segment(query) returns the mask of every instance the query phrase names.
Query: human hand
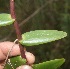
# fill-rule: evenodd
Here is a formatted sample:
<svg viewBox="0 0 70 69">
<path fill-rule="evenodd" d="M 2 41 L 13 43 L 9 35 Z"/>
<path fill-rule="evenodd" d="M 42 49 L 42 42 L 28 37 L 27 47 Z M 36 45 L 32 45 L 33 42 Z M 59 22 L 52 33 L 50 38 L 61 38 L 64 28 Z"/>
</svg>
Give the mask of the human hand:
<svg viewBox="0 0 70 69">
<path fill-rule="evenodd" d="M 3 69 L 3 66 L 1 65 L 3 65 L 6 58 L 7 54 L 12 46 L 13 46 L 14 43 L 12 42 L 6 41 L 4 42 L 0 42 L 0 69 Z M 20 51 L 19 44 L 15 44 L 11 52 L 11 55 L 9 57 L 20 55 Z M 28 52 L 25 53 L 27 59 L 29 63 L 34 63 L 35 59 L 34 55 Z M 16 69 L 33 69 L 32 68 L 30 65 L 29 68 L 27 67 L 29 66 L 24 65 L 22 66 L 20 66 Z M 31 61 L 30 59 L 31 57 Z M 26 68 L 24 67 L 26 66 Z M 33 60 L 32 61 L 32 59 L 33 59 Z"/>
</svg>

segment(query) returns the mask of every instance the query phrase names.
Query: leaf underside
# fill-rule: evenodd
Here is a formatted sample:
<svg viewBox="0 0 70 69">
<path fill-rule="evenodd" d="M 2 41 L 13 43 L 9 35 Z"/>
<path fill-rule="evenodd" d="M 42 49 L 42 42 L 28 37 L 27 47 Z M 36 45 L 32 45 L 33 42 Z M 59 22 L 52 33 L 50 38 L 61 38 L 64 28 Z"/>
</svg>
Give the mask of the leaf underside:
<svg viewBox="0 0 70 69">
<path fill-rule="evenodd" d="M 4 69 L 15 69 L 20 66 L 26 64 L 26 59 L 22 58 L 20 57 L 22 56 L 15 56 L 17 57 L 12 57 L 8 60 L 7 64 L 6 64 Z"/>
<path fill-rule="evenodd" d="M 32 46 L 41 44 L 51 42 L 57 40 L 58 40 L 67 36 L 67 33 L 62 31 L 52 30 L 36 30 L 34 31 L 27 32 L 23 34 L 22 35 L 22 40 L 18 41 L 23 45 L 28 46 Z"/>
<path fill-rule="evenodd" d="M 3 13 L 1 14 L 0 15 L 0 26 L 4 26 L 12 24 L 15 20 L 16 19 L 12 19 L 10 14 Z"/>
</svg>

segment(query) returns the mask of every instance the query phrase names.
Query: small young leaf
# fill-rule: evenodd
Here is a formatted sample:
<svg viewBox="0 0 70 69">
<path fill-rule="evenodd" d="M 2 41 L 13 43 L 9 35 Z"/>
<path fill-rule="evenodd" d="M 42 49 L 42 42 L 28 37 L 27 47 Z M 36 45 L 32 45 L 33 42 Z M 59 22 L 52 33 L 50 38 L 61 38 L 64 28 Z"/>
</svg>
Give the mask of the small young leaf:
<svg viewBox="0 0 70 69">
<path fill-rule="evenodd" d="M 19 41 L 22 45 L 29 46 L 37 45 L 50 42 L 57 40 L 58 40 L 67 36 L 67 33 L 62 31 L 52 30 L 37 30 L 33 31 L 27 32 L 23 34 L 22 35 L 22 40 Z"/>
<path fill-rule="evenodd" d="M 10 14 L 3 13 L 1 14 L 0 15 L 0 26 L 4 26 L 12 24 L 15 20 L 16 19 L 12 19 Z"/>
<path fill-rule="evenodd" d="M 33 65 L 33 69 L 56 69 L 62 65 L 65 61 L 65 59 L 63 58 L 61 59 L 57 59 L 48 61 L 41 63 Z"/>
<path fill-rule="evenodd" d="M 23 58 L 22 60 L 21 56 L 15 56 L 17 57 L 13 57 L 8 60 L 7 64 L 6 64 L 4 69 L 15 69 L 20 66 L 24 64 L 26 64 L 26 59 Z"/>
</svg>

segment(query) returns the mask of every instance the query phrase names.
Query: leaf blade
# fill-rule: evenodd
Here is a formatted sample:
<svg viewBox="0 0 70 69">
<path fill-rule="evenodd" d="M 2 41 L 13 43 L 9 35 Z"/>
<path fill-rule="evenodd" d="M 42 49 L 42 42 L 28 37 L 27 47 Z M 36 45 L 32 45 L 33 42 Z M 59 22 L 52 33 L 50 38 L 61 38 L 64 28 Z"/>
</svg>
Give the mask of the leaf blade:
<svg viewBox="0 0 70 69">
<path fill-rule="evenodd" d="M 15 20 L 16 19 L 12 19 L 10 14 L 3 13 L 1 14 L 0 15 L 0 26 L 4 26 L 12 24 Z"/>
<path fill-rule="evenodd" d="M 52 30 L 37 30 L 33 31 L 27 32 L 22 35 L 22 40 L 19 41 L 22 45 L 29 46 L 37 45 L 50 42 L 57 40 L 58 40 L 67 36 L 67 33 L 62 31 Z"/>
<path fill-rule="evenodd" d="M 63 58 L 61 59 L 57 59 L 48 61 L 41 63 L 33 65 L 33 69 L 56 69 L 62 65 L 65 61 L 65 59 Z"/>
</svg>

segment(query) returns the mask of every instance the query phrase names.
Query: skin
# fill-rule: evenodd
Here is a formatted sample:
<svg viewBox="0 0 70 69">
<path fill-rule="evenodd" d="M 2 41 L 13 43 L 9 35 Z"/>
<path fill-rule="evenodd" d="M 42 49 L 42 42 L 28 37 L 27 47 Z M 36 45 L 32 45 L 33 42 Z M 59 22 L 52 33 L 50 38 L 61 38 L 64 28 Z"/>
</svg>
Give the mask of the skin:
<svg viewBox="0 0 70 69">
<path fill-rule="evenodd" d="M 28 65 L 23 65 L 25 66 L 20 66 L 16 69 L 34 69 L 32 67 Z"/>
<path fill-rule="evenodd" d="M 35 61 L 35 57 L 32 53 L 28 52 L 25 52 L 26 57 L 29 65 L 32 65 Z"/>
<path fill-rule="evenodd" d="M 3 68 L 2 64 L 4 64 L 5 59 L 10 48 L 12 47 L 13 43 L 14 42 L 5 41 L 7 42 L 0 42 L 0 69 L 4 69 Z M 13 56 L 20 55 L 20 49 L 18 44 L 15 44 L 14 48 L 13 48 L 10 56 L 9 57 Z M 21 69 L 21 68 L 19 68 L 17 69 Z M 25 69 L 23 67 L 22 69 Z"/>
</svg>

